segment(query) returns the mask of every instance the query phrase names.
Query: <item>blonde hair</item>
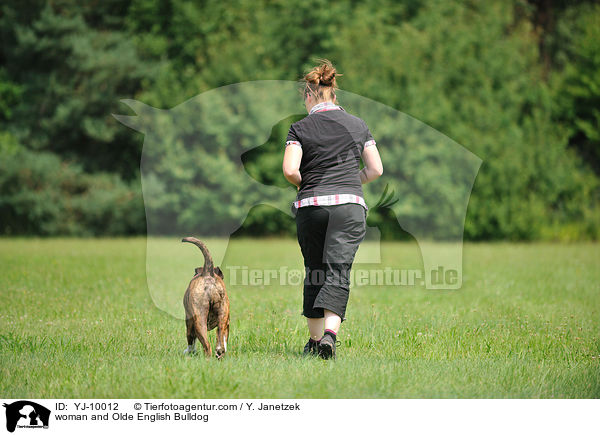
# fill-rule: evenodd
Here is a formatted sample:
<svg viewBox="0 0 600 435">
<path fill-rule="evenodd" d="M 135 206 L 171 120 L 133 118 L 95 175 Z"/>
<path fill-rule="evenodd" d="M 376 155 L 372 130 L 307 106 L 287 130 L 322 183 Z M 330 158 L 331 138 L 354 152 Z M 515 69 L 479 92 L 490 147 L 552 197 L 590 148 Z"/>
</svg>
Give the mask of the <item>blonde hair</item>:
<svg viewBox="0 0 600 435">
<path fill-rule="evenodd" d="M 319 65 L 311 69 L 303 78 L 303 82 L 305 82 L 303 93 L 303 98 L 306 99 L 309 94 L 318 101 L 333 101 L 335 98 L 335 90 L 337 87 L 336 76 L 341 76 L 342 74 L 338 73 L 329 60 L 325 59 L 318 59 Z"/>
</svg>

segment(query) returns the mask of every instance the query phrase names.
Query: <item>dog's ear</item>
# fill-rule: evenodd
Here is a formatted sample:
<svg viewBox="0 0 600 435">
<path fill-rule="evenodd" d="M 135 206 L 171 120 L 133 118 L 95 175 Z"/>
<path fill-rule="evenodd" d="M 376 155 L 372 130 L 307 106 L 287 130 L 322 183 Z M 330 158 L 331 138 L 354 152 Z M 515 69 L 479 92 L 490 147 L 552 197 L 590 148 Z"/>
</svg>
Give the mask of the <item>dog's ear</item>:
<svg viewBox="0 0 600 435">
<path fill-rule="evenodd" d="M 224 276 L 222 271 L 219 266 L 215 266 L 214 269 L 215 274 L 219 276 L 223 279 L 224 279 Z"/>
<path fill-rule="evenodd" d="M 196 268 L 195 269 L 195 273 L 196 275 L 204 273 L 203 272 L 203 267 L 198 267 Z"/>
</svg>

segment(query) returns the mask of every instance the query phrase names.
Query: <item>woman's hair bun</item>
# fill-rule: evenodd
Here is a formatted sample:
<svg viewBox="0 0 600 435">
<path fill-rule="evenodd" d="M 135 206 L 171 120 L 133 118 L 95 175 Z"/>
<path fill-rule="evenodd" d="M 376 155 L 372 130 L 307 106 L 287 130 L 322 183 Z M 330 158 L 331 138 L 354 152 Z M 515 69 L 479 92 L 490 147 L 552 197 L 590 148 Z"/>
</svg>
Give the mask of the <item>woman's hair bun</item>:
<svg viewBox="0 0 600 435">
<path fill-rule="evenodd" d="M 319 84 L 323 86 L 332 86 L 335 80 L 336 70 L 331 64 L 323 63 L 321 66 L 321 70 L 320 75 Z"/>
<path fill-rule="evenodd" d="M 311 83 L 317 85 L 337 88 L 336 79 L 336 75 L 339 76 L 342 74 L 337 73 L 336 69 L 329 60 L 325 59 L 319 59 L 319 65 L 313 68 L 304 78 L 307 83 Z"/>
</svg>

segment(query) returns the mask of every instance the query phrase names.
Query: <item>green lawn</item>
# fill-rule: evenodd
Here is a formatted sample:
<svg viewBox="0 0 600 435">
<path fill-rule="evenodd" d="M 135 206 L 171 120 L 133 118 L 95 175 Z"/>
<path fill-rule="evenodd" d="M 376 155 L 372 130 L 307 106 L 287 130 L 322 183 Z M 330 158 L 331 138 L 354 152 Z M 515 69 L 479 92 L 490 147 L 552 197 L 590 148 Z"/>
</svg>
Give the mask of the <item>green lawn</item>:
<svg viewBox="0 0 600 435">
<path fill-rule="evenodd" d="M 304 318 L 300 316 L 301 292 L 299 286 L 228 286 L 232 309 L 230 350 L 223 361 L 185 356 L 184 322 L 156 308 L 146 284 L 145 238 L 127 239 L 0 239 L 0 396 L 7 398 L 256 398 L 600 398 L 600 244 L 466 244 L 464 251 L 464 286 L 458 291 L 434 291 L 416 287 L 353 287 L 346 318 L 340 333 L 341 344 L 336 362 L 300 357 L 307 335 Z M 225 263 L 254 267 L 301 266 L 301 257 L 295 240 L 239 240 L 229 246 Z M 381 248 L 385 266 L 419 267 L 421 261 L 415 243 L 388 243 Z M 192 255 L 198 266 L 202 260 L 195 247 L 164 238 L 164 254 L 173 264 Z M 181 299 L 193 270 L 168 282 L 175 298 Z M 208 240 L 209 249 L 224 250 L 224 241 Z"/>
</svg>

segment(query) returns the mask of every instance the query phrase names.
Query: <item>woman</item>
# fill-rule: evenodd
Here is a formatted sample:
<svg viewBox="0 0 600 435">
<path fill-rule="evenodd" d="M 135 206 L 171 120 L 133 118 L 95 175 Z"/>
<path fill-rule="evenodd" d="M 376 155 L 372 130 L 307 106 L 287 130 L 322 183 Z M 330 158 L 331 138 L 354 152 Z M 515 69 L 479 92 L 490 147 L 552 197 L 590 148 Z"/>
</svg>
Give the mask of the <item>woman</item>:
<svg viewBox="0 0 600 435">
<path fill-rule="evenodd" d="M 324 359 L 335 358 L 336 337 L 344 317 L 349 295 L 349 275 L 356 251 L 366 232 L 366 206 L 361 185 L 380 177 L 383 171 L 382 163 L 374 140 L 365 122 L 361 119 L 345 112 L 343 108 L 336 104 L 336 70 L 328 60 L 322 60 L 320 64 L 311 70 L 304 78 L 304 103 L 309 116 L 291 125 L 287 138 L 282 170 L 287 180 L 298 187 L 298 194 L 293 206 L 296 216 L 298 241 L 303 255 L 306 274 L 304 282 L 303 301 L 303 314 L 307 319 L 310 337 L 304 349 L 305 354 L 317 354 Z M 359 171 L 361 157 L 365 167 Z"/>
</svg>

